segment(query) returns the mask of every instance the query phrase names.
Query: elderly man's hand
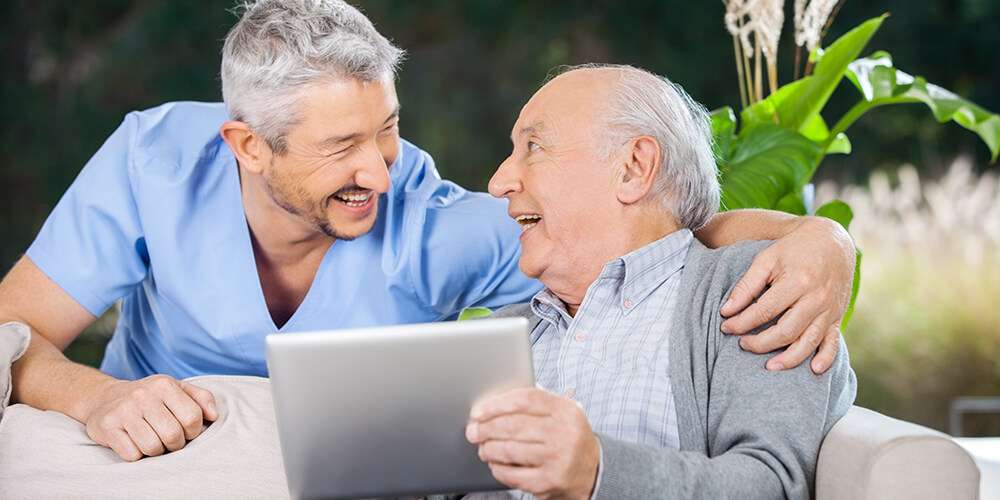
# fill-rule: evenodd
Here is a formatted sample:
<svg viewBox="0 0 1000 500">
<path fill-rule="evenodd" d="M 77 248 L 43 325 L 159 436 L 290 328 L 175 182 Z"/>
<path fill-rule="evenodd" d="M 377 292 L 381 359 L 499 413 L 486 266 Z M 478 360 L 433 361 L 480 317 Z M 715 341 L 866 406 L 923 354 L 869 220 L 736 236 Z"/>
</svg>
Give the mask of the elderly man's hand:
<svg viewBox="0 0 1000 500">
<path fill-rule="evenodd" d="M 183 381 L 179 381 L 165 375 L 155 375 L 136 381 L 123 381 L 115 380 L 103 394 L 102 400 L 95 403 L 86 420 L 87 433 L 96 443 L 109 447 L 125 460 L 135 461 L 144 456 L 157 456 L 169 451 L 176 451 L 201 433 L 204 420 L 214 421 L 219 417 L 212 393 Z"/>
<path fill-rule="evenodd" d="M 489 464 L 493 477 L 508 486 L 529 492 L 542 499 L 555 498 L 573 498 L 586 499 L 591 496 L 597 476 L 600 452 L 599 444 L 581 408 L 576 402 L 536 388 L 521 388 L 508 391 L 477 403 L 471 410 L 465 437 L 472 443 L 479 445 L 479 458 Z"/>
<path fill-rule="evenodd" d="M 787 350 L 769 360 L 766 366 L 770 370 L 780 370 L 797 366 L 819 347 L 819 351 L 811 363 L 812 370 L 817 374 L 825 372 L 833 363 L 839 343 L 841 322 L 850 300 L 855 264 L 854 245 L 846 231 L 837 223 L 822 217 L 802 218 L 801 225 L 758 255 L 744 277 L 738 282 L 721 312 L 725 316 L 737 315 L 726 320 L 721 326 L 723 333 L 743 334 L 765 324 L 786 311 L 776 324 L 759 334 L 741 339 L 741 347 L 756 353 L 765 353 L 786 346 Z"/>
</svg>

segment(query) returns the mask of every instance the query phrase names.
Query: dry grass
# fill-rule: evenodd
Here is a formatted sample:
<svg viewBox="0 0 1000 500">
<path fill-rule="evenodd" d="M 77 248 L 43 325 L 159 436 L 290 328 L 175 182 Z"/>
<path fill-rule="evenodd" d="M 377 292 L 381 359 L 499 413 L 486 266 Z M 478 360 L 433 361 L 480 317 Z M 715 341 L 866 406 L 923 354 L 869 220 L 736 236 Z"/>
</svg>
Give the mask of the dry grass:
<svg viewBox="0 0 1000 500">
<path fill-rule="evenodd" d="M 859 380 L 858 404 L 895 416 L 947 431 L 947 407 L 954 396 L 1000 396 L 1000 186 L 995 175 L 974 176 L 969 160 L 960 158 L 952 164 L 947 174 L 938 181 L 922 182 L 912 166 L 901 167 L 894 183 L 883 173 L 871 175 L 869 186 L 838 188 L 830 183 L 820 186 L 816 196 L 820 203 L 836 197 L 848 202 L 856 212 L 850 230 L 863 254 L 861 285 L 854 316 L 845 336 Z M 1000 415 L 984 419 L 971 419 L 974 428 L 966 427 L 967 433 L 1000 435 Z"/>
</svg>

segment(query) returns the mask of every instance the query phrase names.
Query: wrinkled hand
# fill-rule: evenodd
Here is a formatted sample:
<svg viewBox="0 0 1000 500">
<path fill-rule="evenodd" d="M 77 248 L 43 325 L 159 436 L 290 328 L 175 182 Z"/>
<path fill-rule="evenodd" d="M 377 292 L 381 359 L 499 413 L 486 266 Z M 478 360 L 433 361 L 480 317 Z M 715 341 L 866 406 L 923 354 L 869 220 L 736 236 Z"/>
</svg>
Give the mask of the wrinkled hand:
<svg viewBox="0 0 1000 500">
<path fill-rule="evenodd" d="M 214 421 L 219 417 L 212 393 L 183 381 L 179 381 L 165 375 L 155 375 L 136 381 L 116 381 L 86 418 L 87 433 L 93 441 L 110 448 L 126 461 L 137 461 L 143 456 L 157 456 L 169 451 L 176 451 L 201 433 L 203 420 Z"/>
<path fill-rule="evenodd" d="M 737 315 L 726 320 L 721 326 L 723 333 L 743 334 L 765 324 L 784 312 L 778 322 L 758 335 L 743 337 L 740 342 L 743 348 L 756 353 L 766 353 L 785 346 L 787 350 L 769 360 L 766 366 L 770 370 L 782 370 L 797 366 L 819 348 L 810 366 L 817 375 L 824 372 L 833 364 L 840 338 L 840 325 L 850 300 L 855 264 L 854 245 L 846 231 L 837 223 L 823 217 L 807 217 L 800 226 L 757 255 L 744 277 L 738 282 L 721 312 L 725 316 Z"/>
<path fill-rule="evenodd" d="M 520 388 L 505 392 L 477 403 L 470 412 L 470 422 L 466 429 L 466 437 L 471 443 L 479 445 L 479 458 L 488 464 L 494 477 L 508 486 L 529 492 L 542 499 L 559 498 L 589 499 L 597 477 L 600 451 L 599 445 L 582 409 L 576 402 L 535 388 Z"/>
</svg>

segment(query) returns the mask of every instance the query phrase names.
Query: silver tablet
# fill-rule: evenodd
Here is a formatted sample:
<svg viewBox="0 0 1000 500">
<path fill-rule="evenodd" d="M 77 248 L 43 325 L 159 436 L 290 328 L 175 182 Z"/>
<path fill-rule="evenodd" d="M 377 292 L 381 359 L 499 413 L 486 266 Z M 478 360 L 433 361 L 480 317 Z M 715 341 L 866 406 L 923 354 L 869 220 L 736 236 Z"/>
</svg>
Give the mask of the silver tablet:
<svg viewBox="0 0 1000 500">
<path fill-rule="evenodd" d="M 299 333 L 273 334 L 266 337 L 266 352 L 280 443 L 289 489 L 293 498 L 346 498 L 482 491 L 506 488 L 492 477 L 487 466 L 479 460 L 476 447 L 465 440 L 464 432 L 472 402 L 489 393 L 516 386 L 531 386 L 534 382 L 527 322 L 524 318 L 504 318 Z"/>
</svg>

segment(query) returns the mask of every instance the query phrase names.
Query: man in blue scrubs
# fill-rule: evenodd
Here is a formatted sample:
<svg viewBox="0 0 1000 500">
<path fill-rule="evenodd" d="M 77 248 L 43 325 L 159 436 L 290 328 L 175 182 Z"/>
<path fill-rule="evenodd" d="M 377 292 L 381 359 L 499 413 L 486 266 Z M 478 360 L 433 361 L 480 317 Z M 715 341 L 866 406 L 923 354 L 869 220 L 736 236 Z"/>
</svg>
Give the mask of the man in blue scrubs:
<svg viewBox="0 0 1000 500">
<path fill-rule="evenodd" d="M 227 37 L 223 51 L 222 77 L 224 104 L 177 102 L 130 114 L 85 167 L 49 217 L 33 244 L 0 285 L 0 324 L 19 321 L 32 330 L 29 350 L 13 366 L 13 401 L 64 413 L 87 425 L 88 436 L 130 461 L 179 449 L 218 414 L 212 394 L 179 379 L 210 373 L 266 376 L 263 339 L 269 333 L 432 321 L 452 318 L 466 306 L 493 307 L 526 300 L 541 288 L 518 271 L 517 224 L 507 217 L 504 203 L 440 179 L 429 155 L 399 137 L 400 106 L 392 83 L 401 54 L 357 10 L 338 0 L 262 0 L 252 4 Z M 772 370 L 796 365 L 821 345 L 812 369 L 822 372 L 832 361 L 853 273 L 853 247 L 845 232 L 830 221 L 753 210 L 716 217 L 697 237 L 712 247 L 746 239 L 782 239 L 758 260 L 732 298 L 729 314 L 742 310 L 768 284 L 771 290 L 723 328 L 743 334 L 795 304 L 769 334 L 746 339 L 748 349 L 765 352 L 803 337 L 768 364 Z M 71 362 L 60 352 L 109 305 L 123 299 L 121 317 L 99 371 Z M 785 276 L 812 276 L 805 285 Z"/>
</svg>

